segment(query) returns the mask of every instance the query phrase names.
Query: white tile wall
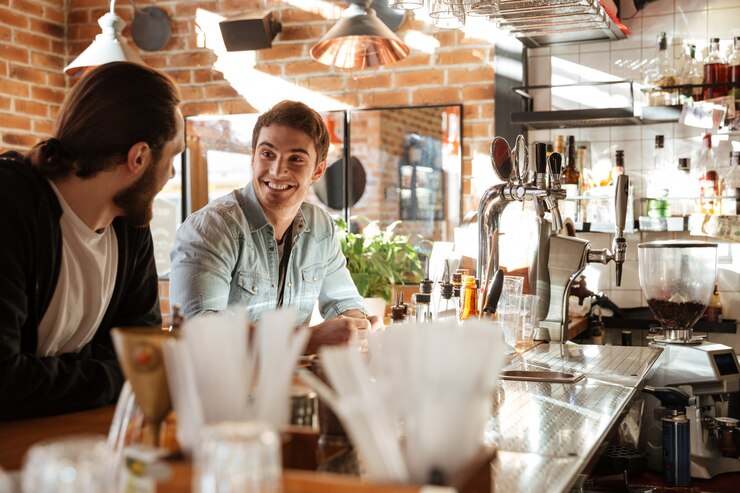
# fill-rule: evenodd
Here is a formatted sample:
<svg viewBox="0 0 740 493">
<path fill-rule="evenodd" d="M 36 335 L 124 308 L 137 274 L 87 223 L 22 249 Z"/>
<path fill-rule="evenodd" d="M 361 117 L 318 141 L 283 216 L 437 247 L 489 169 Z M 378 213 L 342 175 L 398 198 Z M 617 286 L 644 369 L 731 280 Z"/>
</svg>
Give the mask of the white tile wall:
<svg viewBox="0 0 740 493">
<path fill-rule="evenodd" d="M 682 47 L 687 41 L 696 44 L 699 50 L 705 50 L 709 36 L 722 38 L 722 48 L 729 46 L 734 36 L 740 36 L 740 0 L 656 0 L 631 18 L 623 20 L 633 34 L 626 40 L 546 47 L 529 51 L 531 82 L 555 84 L 580 80 L 605 81 L 617 78 L 641 81 L 645 62 L 655 56 L 657 32 L 666 31 L 671 42 L 676 69 L 680 71 L 682 64 Z M 701 141 L 701 130 L 677 124 L 529 131 L 528 141 L 552 141 L 556 134 L 575 135 L 578 142 L 590 142 L 592 166 L 610 166 L 617 148 L 625 150 L 626 170 L 635 185 L 637 212 L 652 166 L 655 135 L 664 135 L 671 163 L 682 157 L 695 158 Z M 589 265 L 585 272 L 589 289 L 602 292 L 624 307 L 646 305 L 640 289 L 637 262 L 637 242 L 689 237 L 684 233 L 644 233 L 629 234 L 627 260 L 624 266 L 622 288 L 615 287 L 613 266 Z M 552 97 L 535 104 L 536 109 L 571 109 L 591 107 L 622 107 L 628 94 L 627 87 L 614 86 L 606 95 L 598 89 L 561 89 L 552 93 Z M 731 260 L 718 268 L 718 280 L 725 317 L 740 320 L 740 243 L 731 247 Z M 740 137 L 715 136 L 713 142 L 718 158 L 726 160 L 732 146 L 740 150 Z M 612 236 L 603 234 L 584 234 L 595 249 L 610 246 Z M 710 338 L 740 349 L 740 333 L 735 335 L 717 335 Z"/>
</svg>

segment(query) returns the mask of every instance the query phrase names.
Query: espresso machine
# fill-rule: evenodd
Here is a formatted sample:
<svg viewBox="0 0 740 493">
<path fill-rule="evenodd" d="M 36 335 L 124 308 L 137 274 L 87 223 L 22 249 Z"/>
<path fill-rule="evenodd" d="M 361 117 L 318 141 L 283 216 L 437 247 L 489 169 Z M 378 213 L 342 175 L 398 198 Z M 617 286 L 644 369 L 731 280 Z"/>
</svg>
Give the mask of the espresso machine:
<svg viewBox="0 0 740 493">
<path fill-rule="evenodd" d="M 728 417 L 728 393 L 740 391 L 740 376 L 736 355 L 731 347 L 706 341 L 703 336 L 693 334 L 693 326 L 703 313 L 712 294 L 717 272 L 717 244 L 695 241 L 663 241 L 638 244 L 640 283 L 648 304 L 661 326 L 662 334 L 654 338 L 651 345 L 663 348 L 662 354 L 654 367 L 654 373 L 647 379 L 644 391 L 649 394 L 645 399 L 640 441 L 641 447 L 647 454 L 649 467 L 658 471 L 662 468 L 661 421 L 668 406 L 664 398 L 667 392 L 681 396 L 680 403 L 672 399 L 671 406 L 685 408 L 690 430 L 690 465 L 692 478 L 709 478 L 725 472 L 740 471 L 740 434 L 736 419 Z"/>
<path fill-rule="evenodd" d="M 505 139 L 496 136 L 491 145 L 491 161 L 495 172 L 503 183 L 492 186 L 482 196 L 478 211 L 478 231 L 479 237 L 477 271 L 483 287 L 487 288 L 492 273 L 498 270 L 501 262 L 499 252 L 499 235 L 507 233 L 501 229 L 503 211 L 511 204 L 532 201 L 538 220 L 536 246 L 529 255 L 528 275 L 531 294 L 537 295 L 539 327 L 548 329 L 550 341 L 565 341 L 568 327 L 568 300 L 571 286 L 588 264 L 593 262 L 605 264 L 613 260 L 616 265 L 616 284 L 620 286 L 622 267 L 626 254 L 624 234 L 628 198 L 629 176 L 619 175 L 615 186 L 616 232 L 611 250 L 591 248 L 589 241 L 565 233 L 557 201 L 565 199 L 565 191 L 561 188 L 560 177 L 562 158 L 557 152 L 547 157 L 545 143 L 535 143 L 535 169 L 530 171 L 527 147 L 524 136 L 518 135 L 513 152 Z"/>
</svg>

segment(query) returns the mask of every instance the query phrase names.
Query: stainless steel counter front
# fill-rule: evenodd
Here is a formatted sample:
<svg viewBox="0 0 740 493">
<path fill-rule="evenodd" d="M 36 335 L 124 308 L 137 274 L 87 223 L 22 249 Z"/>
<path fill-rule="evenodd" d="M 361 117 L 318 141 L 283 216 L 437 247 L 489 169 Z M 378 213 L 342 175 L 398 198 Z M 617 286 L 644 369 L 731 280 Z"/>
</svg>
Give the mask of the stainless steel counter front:
<svg viewBox="0 0 740 493">
<path fill-rule="evenodd" d="M 493 464 L 493 478 L 496 492 L 566 492 L 593 456 L 611 428 L 642 387 L 645 377 L 663 350 L 659 348 L 636 347 L 545 344 L 513 358 L 503 370 L 544 370 L 583 373 L 585 378 L 574 384 L 563 384 L 536 382 L 502 381 L 499 410 L 490 418 L 486 431 L 486 443 L 497 446 L 499 453 Z"/>
</svg>

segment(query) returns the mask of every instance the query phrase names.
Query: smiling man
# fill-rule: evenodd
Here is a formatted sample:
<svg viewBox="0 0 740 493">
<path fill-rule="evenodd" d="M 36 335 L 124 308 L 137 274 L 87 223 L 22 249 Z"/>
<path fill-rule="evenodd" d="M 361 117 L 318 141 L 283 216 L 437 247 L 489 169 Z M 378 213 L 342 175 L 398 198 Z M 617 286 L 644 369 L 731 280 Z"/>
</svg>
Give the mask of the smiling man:
<svg viewBox="0 0 740 493">
<path fill-rule="evenodd" d="M 328 131 L 320 115 L 302 102 L 283 101 L 259 117 L 252 135 L 252 181 L 245 187 L 216 200 L 189 217 L 178 230 L 171 258 L 170 301 L 181 305 L 185 317 L 223 310 L 232 305 L 245 306 L 252 320 L 258 320 L 263 312 L 282 306 L 293 306 L 299 313 L 298 324 L 307 324 L 316 301 L 326 322 L 314 327 L 307 352 L 314 352 L 321 344 L 338 344 L 347 342 L 355 331 L 380 324 L 374 317 L 367 317 L 360 297 L 346 267 L 335 225 L 328 213 L 316 206 L 304 202 L 310 188 L 325 172 L 329 141 Z"/>
</svg>

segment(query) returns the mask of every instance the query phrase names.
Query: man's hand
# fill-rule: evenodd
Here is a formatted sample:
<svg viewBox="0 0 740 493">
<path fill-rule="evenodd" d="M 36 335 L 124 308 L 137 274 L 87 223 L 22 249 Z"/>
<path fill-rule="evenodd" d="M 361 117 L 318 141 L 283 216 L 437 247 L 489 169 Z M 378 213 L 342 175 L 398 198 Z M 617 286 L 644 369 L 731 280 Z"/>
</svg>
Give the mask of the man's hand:
<svg viewBox="0 0 740 493">
<path fill-rule="evenodd" d="M 378 317 L 371 316 L 366 318 L 364 313 L 359 311 L 351 310 L 312 327 L 311 336 L 306 347 L 306 354 L 316 354 L 321 346 L 332 346 L 342 344 L 348 344 L 352 341 L 357 339 L 359 331 L 378 330 L 373 327 L 382 327 L 382 321 L 378 322 Z"/>
</svg>

